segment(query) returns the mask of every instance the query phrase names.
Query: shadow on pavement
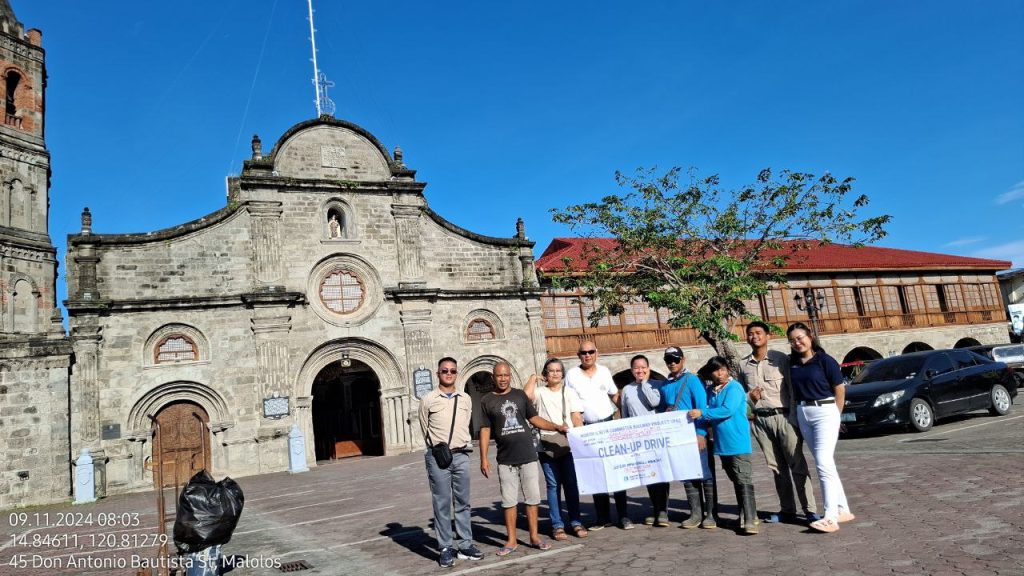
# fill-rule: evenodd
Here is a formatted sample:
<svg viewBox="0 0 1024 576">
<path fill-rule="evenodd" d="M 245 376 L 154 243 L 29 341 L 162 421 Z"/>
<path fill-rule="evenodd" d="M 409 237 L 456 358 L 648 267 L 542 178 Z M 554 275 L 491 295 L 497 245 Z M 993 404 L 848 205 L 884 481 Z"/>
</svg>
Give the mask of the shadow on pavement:
<svg viewBox="0 0 1024 576">
<path fill-rule="evenodd" d="M 380 535 L 388 537 L 395 543 L 404 547 L 410 551 L 430 560 L 436 560 L 439 552 L 432 546 L 427 545 L 433 541 L 424 529 L 418 526 L 404 526 L 400 523 L 394 522 L 386 524 L 386 529 L 381 531 Z"/>
</svg>

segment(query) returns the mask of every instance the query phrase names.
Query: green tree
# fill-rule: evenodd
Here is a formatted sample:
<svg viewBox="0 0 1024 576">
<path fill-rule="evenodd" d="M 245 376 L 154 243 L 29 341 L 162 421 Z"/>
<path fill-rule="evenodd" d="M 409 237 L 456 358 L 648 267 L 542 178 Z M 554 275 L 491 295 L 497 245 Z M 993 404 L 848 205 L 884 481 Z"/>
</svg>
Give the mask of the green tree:
<svg viewBox="0 0 1024 576">
<path fill-rule="evenodd" d="M 892 216 L 861 217 L 869 198 L 852 194 L 852 177 L 840 181 L 827 173 L 821 176 L 788 170 L 775 175 L 768 169 L 759 172 L 755 184 L 724 191 L 717 176 L 700 177 L 691 169 L 688 184 L 680 183 L 681 170 L 675 167 L 663 174 L 643 167 L 630 177 L 617 172 L 615 178 L 623 192 L 603 198 L 600 202 L 579 204 L 552 210 L 554 221 L 567 225 L 576 235 L 587 238 L 579 263 L 566 260 L 564 271 L 553 278 L 556 287 L 580 290 L 593 307 L 588 319 L 594 327 L 605 315 L 622 313 L 626 302 L 644 301 L 655 309 L 668 309 L 671 327 L 693 327 L 716 351 L 735 366 L 737 357 L 732 330 L 737 321 L 758 319 L 743 303 L 767 293 L 773 285 L 786 285 L 784 266 L 803 257 L 802 250 L 835 242 L 858 245 L 875 242 L 886 235 L 885 226 Z"/>
</svg>

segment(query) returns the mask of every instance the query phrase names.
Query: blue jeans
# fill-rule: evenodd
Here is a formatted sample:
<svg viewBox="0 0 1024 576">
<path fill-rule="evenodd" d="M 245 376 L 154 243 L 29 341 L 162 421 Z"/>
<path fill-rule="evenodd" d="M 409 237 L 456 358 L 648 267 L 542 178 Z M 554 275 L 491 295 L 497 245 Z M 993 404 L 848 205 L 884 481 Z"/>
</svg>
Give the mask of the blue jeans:
<svg viewBox="0 0 1024 576">
<path fill-rule="evenodd" d="M 564 490 L 567 515 L 571 526 L 581 526 L 579 496 L 576 473 L 571 453 L 556 460 L 540 453 L 540 461 L 545 478 L 547 489 L 547 498 L 550 522 L 553 530 L 564 529 L 564 523 L 561 516 L 561 491 Z"/>
<path fill-rule="evenodd" d="M 454 453 L 452 463 L 448 469 L 439 469 L 429 448 L 425 453 L 425 461 L 431 493 L 434 516 L 434 525 L 438 546 L 442 549 L 453 546 L 452 521 L 452 511 L 454 503 L 455 528 L 459 540 L 458 549 L 464 549 L 472 545 L 472 536 L 470 516 L 470 460 L 468 454 L 460 452 Z"/>
</svg>

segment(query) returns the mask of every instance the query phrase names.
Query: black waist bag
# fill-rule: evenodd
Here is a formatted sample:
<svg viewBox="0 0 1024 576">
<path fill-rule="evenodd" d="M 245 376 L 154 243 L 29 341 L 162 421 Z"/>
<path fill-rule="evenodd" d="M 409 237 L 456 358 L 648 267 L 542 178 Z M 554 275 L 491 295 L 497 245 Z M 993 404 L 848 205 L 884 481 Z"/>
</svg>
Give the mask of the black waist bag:
<svg viewBox="0 0 1024 576">
<path fill-rule="evenodd" d="M 433 444 L 430 449 L 437 465 L 440 469 L 445 469 L 449 468 L 453 460 L 453 454 L 448 444 L 443 442 L 441 443 Z"/>
</svg>

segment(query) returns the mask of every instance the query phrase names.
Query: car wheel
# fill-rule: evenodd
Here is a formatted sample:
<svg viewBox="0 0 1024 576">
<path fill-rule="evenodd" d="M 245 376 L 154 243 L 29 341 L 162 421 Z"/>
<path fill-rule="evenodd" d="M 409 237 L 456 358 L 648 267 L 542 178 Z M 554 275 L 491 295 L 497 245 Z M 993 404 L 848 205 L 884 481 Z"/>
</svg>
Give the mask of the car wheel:
<svg viewBox="0 0 1024 576">
<path fill-rule="evenodd" d="M 1012 406 L 1012 401 L 1008 392 L 1004 386 L 998 384 L 992 387 L 990 394 L 991 404 L 989 410 L 991 414 L 999 416 L 1008 414 L 1011 410 Z"/>
<path fill-rule="evenodd" d="M 914 429 L 919 432 L 924 432 L 930 429 L 934 423 L 934 416 L 933 411 L 928 402 L 920 398 L 915 398 L 911 400 L 910 409 L 910 422 Z"/>
<path fill-rule="evenodd" d="M 1019 389 L 1024 388 L 1024 375 L 1020 372 L 1015 371 L 1013 374 L 1014 382 L 1015 386 Z"/>
</svg>

